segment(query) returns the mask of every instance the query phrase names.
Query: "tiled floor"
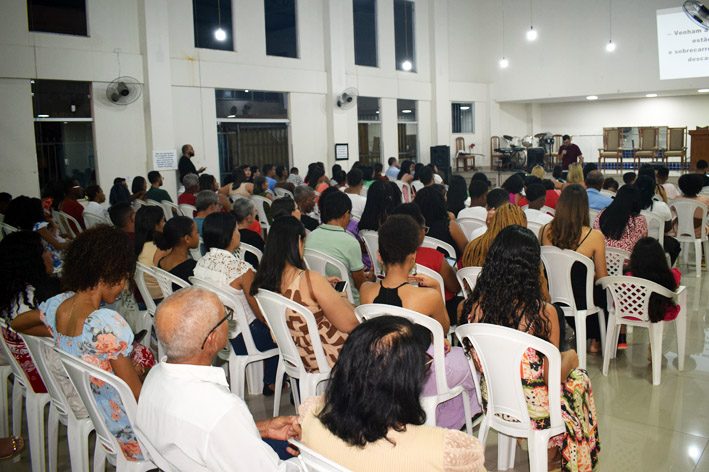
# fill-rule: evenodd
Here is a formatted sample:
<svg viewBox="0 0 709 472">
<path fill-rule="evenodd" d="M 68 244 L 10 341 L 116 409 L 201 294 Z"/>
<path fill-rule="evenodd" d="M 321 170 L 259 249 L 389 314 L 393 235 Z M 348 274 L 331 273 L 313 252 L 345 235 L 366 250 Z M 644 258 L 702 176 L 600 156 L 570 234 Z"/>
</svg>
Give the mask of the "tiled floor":
<svg viewBox="0 0 709 472">
<path fill-rule="evenodd" d="M 709 471 L 709 325 L 707 301 L 709 290 L 709 274 L 705 271 L 702 278 L 694 278 L 694 271 L 680 266 L 685 276 L 681 282 L 688 287 L 688 313 L 686 354 L 684 372 L 678 371 L 675 328 L 673 322 L 666 325 L 663 341 L 662 385 L 653 387 L 651 381 L 651 368 L 648 359 L 648 330 L 636 329 L 628 338 L 629 350 L 619 353 L 618 358 L 611 362 L 608 377 L 601 374 L 602 360 L 600 356 L 588 356 L 588 370 L 591 378 L 599 421 L 599 429 L 602 446 L 598 471 Z M 247 402 L 257 420 L 270 417 L 274 400 L 260 395 L 248 397 Z M 497 458 L 496 435 L 491 431 L 486 449 L 486 466 L 488 470 L 496 470 Z M 0 471 L 30 472 L 29 453 L 24 452 L 20 463 L 0 462 Z M 69 470 L 65 431 L 60 427 L 59 461 L 58 470 Z M 528 458 L 526 448 L 517 447 L 514 471 L 528 471 Z M 294 414 L 294 408 L 289 404 L 288 394 L 281 396 L 281 414 Z"/>
</svg>

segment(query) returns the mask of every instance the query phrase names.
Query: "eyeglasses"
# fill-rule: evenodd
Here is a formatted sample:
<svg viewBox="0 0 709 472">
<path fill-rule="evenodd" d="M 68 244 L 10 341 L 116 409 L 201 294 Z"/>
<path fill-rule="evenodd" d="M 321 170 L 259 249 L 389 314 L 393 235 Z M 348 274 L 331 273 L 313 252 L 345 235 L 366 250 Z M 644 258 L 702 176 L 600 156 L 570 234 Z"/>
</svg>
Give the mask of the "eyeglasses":
<svg viewBox="0 0 709 472">
<path fill-rule="evenodd" d="M 430 229 L 428 226 L 423 226 L 424 234 L 428 234 L 428 233 Z"/>
<path fill-rule="evenodd" d="M 205 345 L 208 338 L 220 325 L 226 321 L 231 321 L 233 318 L 233 310 L 231 307 L 225 306 L 225 310 L 226 314 L 207 334 L 201 346 L 201 350 L 203 350 Z"/>
</svg>

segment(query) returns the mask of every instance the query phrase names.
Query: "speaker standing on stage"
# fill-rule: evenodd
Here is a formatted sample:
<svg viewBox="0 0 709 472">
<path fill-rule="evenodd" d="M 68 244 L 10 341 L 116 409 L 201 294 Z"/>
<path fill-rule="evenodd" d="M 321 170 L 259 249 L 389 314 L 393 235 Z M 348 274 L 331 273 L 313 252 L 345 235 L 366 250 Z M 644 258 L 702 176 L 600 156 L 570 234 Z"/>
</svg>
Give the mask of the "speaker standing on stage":
<svg viewBox="0 0 709 472">
<path fill-rule="evenodd" d="M 562 144 L 559 149 L 559 155 L 561 159 L 562 167 L 563 170 L 568 170 L 569 165 L 577 161 L 583 165 L 583 158 L 582 153 L 580 149 L 577 145 L 571 143 L 571 139 L 569 135 L 564 135 L 562 138 Z"/>
</svg>

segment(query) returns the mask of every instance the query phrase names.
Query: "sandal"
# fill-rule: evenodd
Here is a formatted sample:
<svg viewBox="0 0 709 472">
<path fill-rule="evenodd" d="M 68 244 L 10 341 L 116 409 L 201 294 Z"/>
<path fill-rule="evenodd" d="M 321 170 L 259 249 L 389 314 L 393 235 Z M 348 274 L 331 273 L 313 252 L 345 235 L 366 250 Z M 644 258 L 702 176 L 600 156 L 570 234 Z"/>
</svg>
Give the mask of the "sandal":
<svg viewBox="0 0 709 472">
<path fill-rule="evenodd" d="M 0 439 L 0 451 L 5 450 L 5 451 L 9 450 L 9 454 L 0 457 L 0 462 L 14 457 L 18 455 L 23 451 L 25 446 L 22 437 L 14 437 L 10 436 L 10 437 Z"/>
</svg>

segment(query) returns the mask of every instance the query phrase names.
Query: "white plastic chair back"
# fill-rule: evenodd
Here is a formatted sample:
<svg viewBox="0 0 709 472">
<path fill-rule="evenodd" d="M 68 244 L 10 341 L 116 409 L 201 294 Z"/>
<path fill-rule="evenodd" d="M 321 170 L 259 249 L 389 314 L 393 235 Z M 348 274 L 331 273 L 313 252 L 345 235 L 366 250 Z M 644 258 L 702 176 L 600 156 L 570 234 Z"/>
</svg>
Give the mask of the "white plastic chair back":
<svg viewBox="0 0 709 472">
<path fill-rule="evenodd" d="M 477 282 L 478 277 L 482 270 L 482 267 L 476 266 L 470 266 L 468 267 L 464 267 L 460 269 L 456 272 L 456 276 L 462 288 L 465 298 L 467 298 L 471 295 L 474 288 Z"/>
<path fill-rule="evenodd" d="M 586 327 L 585 318 L 597 312 L 600 329 L 601 344 L 605 346 L 605 320 L 602 310 L 594 305 L 593 292 L 595 269 L 592 260 L 572 250 L 564 250 L 551 246 L 542 246 L 541 251 L 541 258 L 546 269 L 547 278 L 549 283 L 549 290 L 552 303 L 560 303 L 566 305 L 563 309 L 565 316 L 573 316 L 575 321 L 577 344 L 577 352 L 579 359 L 579 368 L 586 369 Z M 575 262 L 583 264 L 586 268 L 587 275 L 585 282 L 586 310 L 580 310 L 576 306 L 571 279 L 571 269 Z"/>
<path fill-rule="evenodd" d="M 267 351 L 260 351 L 256 346 L 249 327 L 247 316 L 241 303 L 237 298 L 233 288 L 228 286 L 224 287 L 218 286 L 198 277 L 190 277 L 194 285 L 211 291 L 216 294 L 224 305 L 230 307 L 234 312 L 235 325 L 230 324 L 229 338 L 234 339 L 241 333 L 247 351 L 247 355 L 237 355 L 234 351 L 231 343 L 227 343 L 229 368 L 230 388 L 233 393 L 244 399 L 245 383 L 245 376 L 248 381 L 249 393 L 254 395 L 262 393 L 263 377 L 263 360 L 273 357 L 278 355 L 278 349 L 274 348 Z"/>
<path fill-rule="evenodd" d="M 162 208 L 162 207 L 161 203 L 155 200 L 150 199 L 146 199 L 144 202 L 144 204 L 152 206 L 157 206 Z"/>
<path fill-rule="evenodd" d="M 360 191 L 360 195 L 366 198 L 367 197 L 368 189 L 369 191 L 369 186 L 365 186 L 367 185 L 363 186 L 361 190 Z"/>
<path fill-rule="evenodd" d="M 416 324 L 425 327 L 431 334 L 433 341 L 433 356 L 435 367 L 435 375 L 437 396 L 421 397 L 421 404 L 426 412 L 426 424 L 432 426 L 436 425 L 436 409 L 437 405 L 459 395 L 463 396 L 464 415 L 468 434 L 472 434 L 472 427 L 470 409 L 470 403 L 467 391 L 461 386 L 449 388 L 446 375 L 444 348 L 444 333 L 441 324 L 433 318 L 406 308 L 383 304 L 364 304 L 355 308 L 355 314 L 359 321 L 363 322 L 369 319 L 381 316 L 388 315 L 403 317 Z"/>
<path fill-rule="evenodd" d="M 433 237 L 425 236 L 423 242 L 420 246 L 425 247 L 432 248 L 437 250 L 442 249 L 447 253 L 447 257 L 452 259 L 456 259 L 456 253 L 454 248 L 449 244 Z"/>
<path fill-rule="evenodd" d="M 605 251 L 606 257 L 606 264 L 608 275 L 613 276 L 618 276 L 623 275 L 623 265 L 630 260 L 630 252 L 621 249 L 606 247 Z"/>
<path fill-rule="evenodd" d="M 189 251 L 190 255 L 193 260 L 198 261 L 201 259 L 202 255 L 201 248 L 205 247 L 204 246 L 204 243 L 202 238 L 200 235 L 199 239 L 199 243 L 198 247 L 194 248 L 190 248 Z"/>
<path fill-rule="evenodd" d="M 173 294 L 174 290 L 172 285 L 175 284 L 182 288 L 190 286 L 190 284 L 181 278 L 174 275 L 156 266 L 152 268 L 153 273 L 163 293 L 163 299 Z"/>
<path fill-rule="evenodd" d="M 252 195 L 251 199 L 255 206 L 259 217 L 259 222 L 262 227 L 267 233 L 270 228 L 264 205 L 270 205 L 271 204 L 270 200 L 264 197 L 257 195 Z"/>
<path fill-rule="evenodd" d="M 656 239 L 664 249 L 664 236 L 665 222 L 662 218 L 648 210 L 642 210 L 641 215 L 645 217 L 648 227 L 648 235 Z"/>
<path fill-rule="evenodd" d="M 440 288 L 440 292 L 445 304 L 445 293 L 444 282 L 442 276 L 437 272 L 427 267 L 420 264 L 416 264 L 416 268 L 417 274 L 421 274 L 432 278 L 438 282 Z M 441 263 L 447 263 L 445 260 Z"/>
<path fill-rule="evenodd" d="M 177 204 L 164 199 L 161 203 L 165 217 L 166 221 L 175 216 L 183 216 Z M 176 213 L 172 213 L 174 209 Z"/>
<path fill-rule="evenodd" d="M 610 198 L 615 198 L 616 194 L 616 193 L 606 189 L 603 189 L 599 191 L 600 194 L 606 196 Z"/>
<path fill-rule="evenodd" d="M 366 248 L 371 260 L 376 277 L 384 277 L 384 271 L 382 265 L 378 259 L 377 256 L 379 244 L 378 243 L 378 232 L 371 230 L 362 230 L 358 232 L 360 237 L 364 241 Z"/>
<path fill-rule="evenodd" d="M 317 394 L 319 384 L 329 379 L 331 369 L 324 352 L 319 334 L 310 336 L 311 344 L 315 357 L 318 372 L 309 373 L 306 370 L 287 324 L 286 310 L 291 309 L 300 315 L 305 321 L 308 333 L 318 333 L 318 327 L 314 315 L 305 307 L 279 294 L 260 288 L 255 297 L 276 341 L 280 356 L 276 380 L 276 392 L 280 391 L 283 374 L 285 373 L 292 378 L 299 379 L 299 389 L 293 388 L 294 403 L 297 411 L 301 400 Z M 280 402 L 274 400 L 274 417 L 279 415 Z"/>
<path fill-rule="evenodd" d="M 294 200 L 294 196 L 292 192 L 284 188 L 275 187 L 274 190 L 277 198 L 286 197 L 290 198 Z"/>
<path fill-rule="evenodd" d="M 471 217 L 464 217 L 456 220 L 461 227 L 467 239 L 470 240 L 472 233 L 478 228 L 486 226 L 486 221 L 483 219 Z"/>
<path fill-rule="evenodd" d="M 0 239 L 5 236 L 13 232 L 19 231 L 19 229 L 3 222 L 0 222 Z"/>
<path fill-rule="evenodd" d="M 488 432 L 491 427 L 498 432 L 498 469 L 503 470 L 514 466 L 514 458 L 515 438 L 529 438 L 530 471 L 547 471 L 547 450 L 549 438 L 565 431 L 565 425 L 561 413 L 560 388 L 560 378 L 561 362 L 559 350 L 552 344 L 534 336 L 511 328 L 480 323 L 472 323 L 459 326 L 455 332 L 462 345 L 472 344 L 485 377 L 487 389 L 487 410 L 480 426 L 478 439 L 485 445 Z M 550 420 L 550 427 L 546 429 L 535 429 L 530 420 L 527 404 L 520 379 L 520 367 L 523 355 L 530 347 L 547 358 L 548 385 L 553 386 L 547 390 Z M 472 375 L 476 383 L 476 390 L 480 396 L 478 375 Z M 475 363 L 470 359 L 471 370 L 476 371 Z M 516 421 L 504 418 L 513 417 Z"/>
<path fill-rule="evenodd" d="M 553 216 L 555 215 L 555 209 L 552 208 L 548 206 L 545 205 L 539 210 L 545 213 L 549 214 Z"/>
<path fill-rule="evenodd" d="M 289 443 L 295 447 L 300 451 L 298 458 L 301 468 L 303 472 L 350 472 L 350 470 L 345 468 L 307 447 L 295 439 L 289 439 Z"/>
<path fill-rule="evenodd" d="M 539 238 L 539 234 L 541 227 L 545 225 L 544 224 L 536 222 L 531 221 L 527 221 L 527 228 L 534 233 L 535 237 Z"/>
<path fill-rule="evenodd" d="M 57 226 L 61 234 L 69 235 L 70 233 L 66 226 L 66 222 L 58 210 L 53 210 L 52 208 L 51 212 L 51 216 Z"/>
<path fill-rule="evenodd" d="M 65 234 L 69 235 L 71 238 L 75 238 L 82 230 L 82 227 L 76 219 L 70 215 L 66 213 L 59 211 L 55 211 L 54 214 L 62 223 L 61 224 L 65 230 Z"/>
<path fill-rule="evenodd" d="M 145 277 L 150 276 L 155 277 L 153 270 L 137 261 L 134 275 L 134 279 L 137 287 L 146 306 L 146 310 L 137 313 L 137 318 L 134 322 L 132 328 L 136 333 L 144 329 L 148 332 L 141 342 L 145 347 L 150 347 L 154 317 L 156 310 L 156 305 L 149 291 L 145 282 Z"/>
<path fill-rule="evenodd" d="M 326 270 L 328 265 L 336 268 L 339 273 L 338 277 L 341 280 L 348 281 L 346 289 L 348 298 L 354 304 L 349 272 L 343 263 L 333 257 L 316 250 L 306 248 L 303 255 L 303 258 L 307 268 L 316 272 L 326 277 L 328 276 Z"/>
<path fill-rule="evenodd" d="M 413 201 L 413 193 L 411 185 L 407 183 L 400 180 L 394 180 L 395 183 L 399 188 L 402 193 L 402 203 L 409 203 Z"/>
<path fill-rule="evenodd" d="M 133 206 L 134 206 L 136 211 L 140 209 L 143 206 L 148 204 L 143 200 L 139 198 L 135 198 L 137 199 L 133 200 Z"/>
<path fill-rule="evenodd" d="M 257 259 L 260 264 L 263 255 L 262 251 L 255 247 L 251 245 L 241 242 L 239 248 L 242 260 L 243 260 L 246 253 L 250 253 L 254 255 Z"/>
<path fill-rule="evenodd" d="M 610 359 L 615 357 L 616 353 L 617 339 L 620 332 L 620 326 L 624 324 L 636 327 L 648 328 L 650 332 L 650 341 L 652 356 L 652 369 L 653 385 L 659 385 L 661 381 L 662 339 L 664 321 L 654 323 L 649 320 L 649 310 L 650 298 L 653 293 L 671 299 L 680 306 L 680 312 L 675 320 L 678 350 L 678 367 L 681 372 L 684 367 L 686 336 L 686 289 L 680 286 L 676 292 L 671 291 L 660 285 L 649 280 L 636 277 L 622 276 L 609 276 L 602 278 L 598 281 L 609 294 L 613 301 L 613 305 L 609 309 L 609 317 L 606 348 L 603 363 L 603 374 L 607 375 Z"/>
<path fill-rule="evenodd" d="M 412 182 L 411 185 L 414 191 L 417 192 L 422 188 L 424 187 L 424 185 L 420 180 L 416 180 Z"/>
<path fill-rule="evenodd" d="M 589 221 L 590 227 L 593 227 L 594 223 L 599 212 L 599 210 L 589 209 Z"/>
<path fill-rule="evenodd" d="M 180 204 L 179 207 L 179 212 L 184 216 L 186 216 L 193 219 L 195 214 L 197 210 L 195 206 L 187 204 Z"/>
<path fill-rule="evenodd" d="M 120 378 L 59 349 L 55 348 L 69 377 L 83 402 L 96 429 L 97 440 L 104 448 L 97 448 L 94 461 L 100 463 L 106 458 L 115 465 L 118 472 L 125 471 L 146 471 L 157 468 L 155 464 L 151 462 L 147 450 L 138 442 L 145 461 L 128 461 L 122 452 L 120 444 L 110 431 L 107 425 L 101 409 L 97 404 L 91 387 L 93 379 L 102 381 L 114 388 L 117 392 L 128 420 L 131 425 L 135 424 L 137 404 L 129 386 Z"/>
<path fill-rule="evenodd" d="M 51 407 L 48 424 L 48 434 L 49 470 L 56 470 L 57 456 L 58 420 L 67 427 L 67 437 L 69 448 L 71 470 L 89 472 L 89 433 L 94 430 L 93 422 L 88 418 L 77 418 L 73 411 L 65 394 L 49 366 L 52 361 L 50 357 L 54 352 L 54 346 L 50 339 L 27 335 L 20 335 L 25 344 L 45 386 L 51 398 Z"/>
<path fill-rule="evenodd" d="M 91 213 L 85 211 L 83 214 L 83 218 L 87 229 L 100 224 L 107 224 L 106 218 L 103 218 L 95 214 Z"/>
<path fill-rule="evenodd" d="M 687 263 L 689 254 L 689 245 L 694 243 L 695 254 L 696 276 L 701 277 L 701 254 L 702 244 L 704 247 L 705 260 L 709 261 L 709 243 L 705 231 L 707 220 L 707 208 L 703 203 L 691 199 L 679 198 L 671 202 L 671 208 L 677 215 L 677 224 L 678 226 L 676 238 L 682 244 L 685 263 Z M 697 209 L 701 209 L 701 223 L 699 227 L 701 230 L 699 239 L 696 236 L 694 225 L 694 217 Z"/>
</svg>

